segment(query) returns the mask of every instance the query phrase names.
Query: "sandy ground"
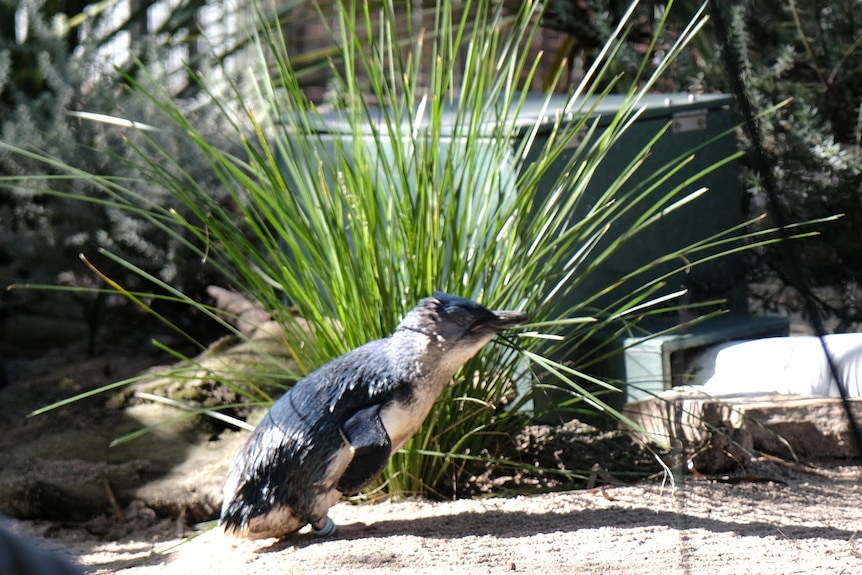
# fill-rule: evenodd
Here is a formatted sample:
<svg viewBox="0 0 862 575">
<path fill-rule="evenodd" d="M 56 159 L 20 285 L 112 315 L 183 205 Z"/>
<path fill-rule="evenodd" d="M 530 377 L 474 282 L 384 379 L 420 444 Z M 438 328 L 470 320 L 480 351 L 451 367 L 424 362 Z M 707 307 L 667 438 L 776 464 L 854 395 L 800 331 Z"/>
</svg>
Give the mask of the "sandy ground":
<svg viewBox="0 0 862 575">
<path fill-rule="evenodd" d="M 186 542 L 169 532 L 177 527 L 169 521 L 109 543 L 80 530 L 43 522 L 17 522 L 13 526 L 16 531 L 44 537 L 43 544 L 61 548 L 91 574 L 177 575 L 398 574 L 422 575 L 435 573 L 494 574 L 498 573 L 669 574 L 783 574 L 803 573 L 862 574 L 862 475 L 858 466 L 826 469 L 822 474 L 781 472 L 784 483 L 772 482 L 731 484 L 689 480 L 675 489 L 655 483 L 610 488 L 605 491 L 573 491 L 527 496 L 445 502 L 409 501 L 356 505 L 344 502 L 333 507 L 332 516 L 343 529 L 334 539 L 322 540 L 302 532 L 287 540 L 238 541 L 213 528 Z"/>
<path fill-rule="evenodd" d="M 240 541 L 226 537 L 216 528 L 192 535 L 178 520 L 160 519 L 148 507 L 133 504 L 124 510 L 127 522 L 108 517 L 82 524 L 13 520 L 6 526 L 37 541 L 40 545 L 57 550 L 91 574 L 156 575 L 267 575 L 368 574 L 391 575 L 528 573 L 533 574 L 732 574 L 757 575 L 805 573 L 846 575 L 862 573 L 862 468 L 845 464 L 812 473 L 792 470 L 774 463 L 761 474 L 781 481 L 730 483 L 695 480 L 690 477 L 675 486 L 652 482 L 597 491 L 570 491 L 528 496 L 436 502 L 411 500 L 360 505 L 343 502 L 333 507 L 332 516 L 342 529 L 336 537 L 323 540 L 302 532 L 287 540 Z M 42 395 L 33 393 L 43 403 L 47 400 Z"/>
</svg>

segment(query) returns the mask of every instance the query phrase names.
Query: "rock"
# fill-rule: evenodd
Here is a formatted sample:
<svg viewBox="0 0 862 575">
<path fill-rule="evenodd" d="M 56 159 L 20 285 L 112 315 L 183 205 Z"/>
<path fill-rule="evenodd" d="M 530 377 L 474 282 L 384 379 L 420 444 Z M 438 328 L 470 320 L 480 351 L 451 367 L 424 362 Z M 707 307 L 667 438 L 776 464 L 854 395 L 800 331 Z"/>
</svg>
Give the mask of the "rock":
<svg viewBox="0 0 862 575">
<path fill-rule="evenodd" d="M 200 409 L 233 404 L 230 415 L 254 423 L 266 410 L 256 404 L 265 399 L 263 389 L 276 398 L 284 387 L 300 375 L 284 330 L 255 303 L 220 288 L 212 288 L 228 315 L 248 331 L 248 338 L 237 335 L 224 337 L 190 360 L 152 368 L 156 357 L 143 351 L 141 344 L 112 342 L 108 352 L 98 356 L 86 355 L 84 342 L 63 349 L 44 349 L 37 359 L 10 360 L 8 384 L 0 389 L 0 513 L 19 518 L 82 521 L 108 513 L 121 518 L 134 501 L 135 509 L 148 509 L 163 517 L 180 518 L 191 524 L 217 518 L 228 466 L 248 434 L 200 413 Z M 59 400 L 135 376 L 136 381 L 112 391 L 99 393 L 31 418 L 27 414 Z M 195 408 L 197 413 L 154 401 L 161 397 Z M 308 331 L 302 318 L 294 317 L 291 326 Z"/>
<path fill-rule="evenodd" d="M 747 429 L 734 429 L 728 424 L 714 431 L 709 441 L 689 459 L 689 470 L 696 474 L 709 475 L 731 473 L 745 469 L 751 460 L 753 445 L 752 435 Z"/>
<path fill-rule="evenodd" d="M 628 404 L 623 412 L 643 429 L 642 438 L 666 447 L 678 439 L 688 444 L 709 441 L 712 435 L 711 430 L 720 427 L 727 421 L 732 428 L 744 430 L 750 434 L 753 448 L 783 457 L 812 459 L 849 459 L 858 456 L 850 431 L 847 416 L 839 399 L 818 396 L 778 395 L 757 396 L 743 395 L 715 397 L 705 397 L 701 394 L 681 392 L 666 392 L 662 397 L 650 398 Z M 851 399 L 850 403 L 855 419 L 862 422 L 862 399 Z"/>
<path fill-rule="evenodd" d="M 56 371 L 33 379 L 22 373 L 2 390 L 0 430 L 0 513 L 19 518 L 59 519 L 81 521 L 106 513 L 118 514 L 132 501 L 139 501 L 160 515 L 198 522 L 216 518 L 220 507 L 222 485 L 229 464 L 240 447 L 247 432 L 234 431 L 209 417 L 138 398 L 141 389 L 153 395 L 180 397 L 184 402 L 204 406 L 244 402 L 241 385 L 249 380 L 253 386 L 284 379 L 292 363 L 285 345 L 275 338 L 219 344 L 191 362 L 150 370 L 151 376 L 114 394 L 99 394 L 30 418 L 25 414 L 54 401 L 52 395 L 69 396 L 110 382 L 113 378 L 99 361 L 72 356 L 74 360 L 52 366 Z M 110 361 L 118 365 L 140 366 L 137 358 L 112 356 Z M 244 419 L 259 417 L 265 410 L 249 406 L 241 410 Z M 132 374 L 116 372 L 115 376 L 126 377 Z M 117 442 L 133 433 L 134 439 Z"/>
<path fill-rule="evenodd" d="M 4 465 L 0 471 L 0 513 L 19 518 L 83 520 L 124 507 L 132 500 L 139 500 L 162 516 L 180 517 L 190 522 L 199 522 L 217 517 L 221 501 L 221 489 L 228 465 L 244 439 L 243 433 L 225 431 L 215 436 L 194 417 L 176 421 L 178 410 L 158 404 L 139 404 L 120 410 L 108 410 L 96 421 L 85 422 L 68 414 L 50 413 L 40 416 L 18 431 L 7 434 L 0 445 Z M 112 446 L 114 440 L 145 428 L 150 430 L 134 439 Z"/>
</svg>

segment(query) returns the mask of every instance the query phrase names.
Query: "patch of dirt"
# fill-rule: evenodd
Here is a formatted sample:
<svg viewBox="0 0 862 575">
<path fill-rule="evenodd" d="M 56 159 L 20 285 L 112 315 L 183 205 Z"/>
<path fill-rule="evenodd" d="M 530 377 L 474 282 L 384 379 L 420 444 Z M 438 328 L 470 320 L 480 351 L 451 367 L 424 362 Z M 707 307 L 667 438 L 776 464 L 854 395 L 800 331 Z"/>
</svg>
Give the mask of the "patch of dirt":
<svg viewBox="0 0 862 575">
<path fill-rule="evenodd" d="M 760 573 L 862 573 L 862 545 L 857 534 L 861 528 L 862 473 L 845 462 L 815 468 L 794 468 L 760 459 L 753 461 L 743 478 L 696 479 L 679 474 L 675 482 L 661 473 L 658 461 L 622 433 L 593 430 L 575 422 L 560 427 L 530 426 L 516 440 L 518 458 L 538 466 L 586 470 L 596 489 L 549 492 L 572 484 L 555 477 L 494 469 L 474 482 L 487 496 L 444 502 L 405 500 L 358 504 L 346 501 L 334 506 L 331 517 L 342 527 L 335 538 L 321 540 L 304 531 L 286 540 L 240 541 L 229 538 L 211 524 L 192 526 L 177 517 L 163 516 L 137 499 L 85 520 L 12 520 L 7 527 L 61 553 L 93 574 L 168 575 L 253 574 L 257 575 L 312 574 L 550 573 L 625 573 L 712 574 L 747 572 Z M 98 358 L 87 358 L 74 350 L 53 352 L 38 359 L 7 363 L 10 384 L 0 391 L 5 426 L 37 407 L 79 388 L 136 373 L 165 358 L 146 357 L 135 347 L 114 349 Z M 632 472 L 653 478 L 627 485 L 620 484 Z M 500 497 L 526 488 L 545 492 Z"/>
<path fill-rule="evenodd" d="M 654 481 L 628 486 L 502 498 L 479 498 L 446 502 L 412 500 L 359 505 L 341 502 L 332 509 L 332 517 L 343 529 L 336 537 L 323 540 L 302 532 L 287 540 L 238 541 L 228 538 L 216 527 L 184 542 L 188 532 L 174 522 L 158 519 L 125 532 L 94 533 L 92 528 L 46 522 L 17 522 L 15 530 L 40 538 L 42 544 L 61 548 L 93 574 L 164 575 L 204 575 L 365 574 L 502 573 L 727 574 L 745 572 L 764 574 L 812 573 L 851 574 L 862 572 L 862 543 L 857 539 L 862 523 L 858 503 L 862 494 L 859 468 L 833 467 L 815 474 L 785 473 L 782 482 L 732 484 L 689 480 L 673 486 Z"/>
</svg>

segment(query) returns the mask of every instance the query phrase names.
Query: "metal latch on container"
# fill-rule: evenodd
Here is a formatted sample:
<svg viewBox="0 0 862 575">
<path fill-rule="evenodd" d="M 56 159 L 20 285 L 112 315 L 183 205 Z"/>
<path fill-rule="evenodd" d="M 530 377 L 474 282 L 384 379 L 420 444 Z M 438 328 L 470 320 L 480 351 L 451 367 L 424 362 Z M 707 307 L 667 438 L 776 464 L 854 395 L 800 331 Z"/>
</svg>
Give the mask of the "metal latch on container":
<svg viewBox="0 0 862 575">
<path fill-rule="evenodd" d="M 671 117 L 672 121 L 672 132 L 677 133 L 706 130 L 707 126 L 707 109 L 698 109 L 674 113 Z"/>
</svg>

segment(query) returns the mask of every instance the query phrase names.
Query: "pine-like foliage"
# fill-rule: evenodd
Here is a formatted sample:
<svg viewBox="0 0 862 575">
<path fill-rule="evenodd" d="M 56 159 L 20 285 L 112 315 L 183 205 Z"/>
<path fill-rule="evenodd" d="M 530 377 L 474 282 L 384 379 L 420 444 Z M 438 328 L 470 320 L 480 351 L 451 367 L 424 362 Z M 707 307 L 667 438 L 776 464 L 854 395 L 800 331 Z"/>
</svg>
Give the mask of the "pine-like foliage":
<svg viewBox="0 0 862 575">
<path fill-rule="evenodd" d="M 150 99 L 140 97 L 113 72 L 97 39 L 70 42 L 65 16 L 55 15 L 49 20 L 36 2 L 0 1 L 0 140 L 6 144 L 53 158 L 57 166 L 66 165 L 90 174 L 109 174 L 115 180 L 136 179 L 128 184 L 139 196 L 139 205 L 172 206 L 172 195 L 157 183 L 135 178 L 138 169 L 129 162 L 142 138 L 138 131 L 73 115 L 78 112 L 101 114 L 142 122 L 158 129 L 146 133 L 161 143 L 163 150 L 211 192 L 216 202 L 225 197 L 217 178 L 185 134 Z M 141 279 L 98 259 L 97 247 L 110 250 L 164 281 L 195 295 L 213 278 L 199 260 L 178 246 L 180 242 L 131 210 L 101 202 L 80 200 L 97 196 L 87 180 L 68 177 L 68 170 L 53 170 L 43 162 L 8 150 L 0 152 L 0 175 L 10 183 L 0 188 L 0 285 L 31 283 L 44 284 L 67 283 L 91 285 L 93 275 L 78 258 L 81 253 L 131 290 L 141 286 Z M 5 301 L 7 315 L 15 310 L 68 316 L 68 302 L 57 294 L 31 290 L 15 290 Z M 229 151 L 235 143 L 222 137 L 224 117 L 215 107 L 204 105 L 215 93 L 178 101 L 180 106 L 207 131 L 206 137 Z M 164 61 L 164 45 L 136 45 L 135 52 L 149 62 Z M 155 65 L 150 65 L 144 82 L 154 91 L 160 91 L 166 75 Z M 15 15 L 26 9 L 26 36 L 22 42 L 20 27 L 16 32 Z M 14 177 L 44 175 L 42 181 L 27 178 L 13 183 Z M 225 96 L 222 106 L 232 105 Z"/>
<path fill-rule="evenodd" d="M 790 99 L 788 104 L 760 122 L 763 138 L 775 163 L 772 168 L 779 185 L 780 199 L 791 221 L 844 213 L 843 218 L 822 228 L 822 236 L 800 244 L 810 276 L 815 285 L 836 287 L 850 295 L 862 280 L 862 264 L 858 258 L 862 243 L 862 102 L 862 0 L 838 1 L 785 0 L 780 2 L 746 3 L 733 9 L 734 42 L 742 57 L 744 83 L 756 109 L 764 110 Z M 824 303 L 827 314 L 835 316 L 837 329 L 852 329 L 862 318 L 852 301 Z M 765 192 L 753 166 L 749 166 L 744 175 L 754 211 L 766 208 Z M 782 276 L 786 273 L 783 263 L 773 251 L 766 251 L 764 263 Z"/>
</svg>

